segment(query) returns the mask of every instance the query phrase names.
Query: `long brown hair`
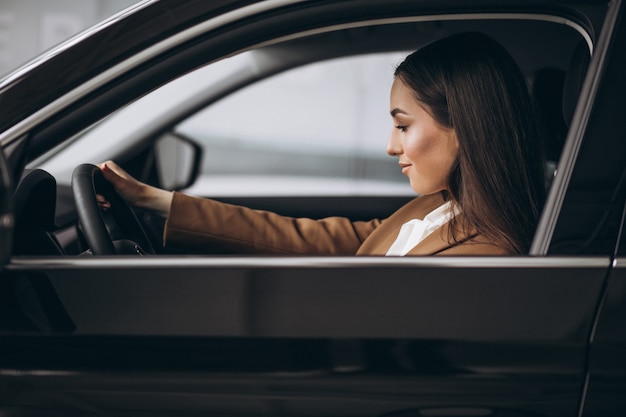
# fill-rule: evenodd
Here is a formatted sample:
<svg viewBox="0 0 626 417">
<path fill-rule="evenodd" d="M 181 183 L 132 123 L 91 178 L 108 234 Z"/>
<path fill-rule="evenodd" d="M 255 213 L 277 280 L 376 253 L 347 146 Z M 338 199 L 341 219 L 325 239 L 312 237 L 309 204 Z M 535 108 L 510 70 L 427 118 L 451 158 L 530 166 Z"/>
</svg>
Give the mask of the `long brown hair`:
<svg viewBox="0 0 626 417">
<path fill-rule="evenodd" d="M 408 56 L 396 69 L 395 76 L 412 89 L 417 100 L 422 103 L 436 121 L 443 126 L 454 129 L 458 139 L 458 160 L 449 180 L 449 192 L 444 196 L 459 208 L 463 215 L 452 220 L 450 238 L 456 240 L 457 233 L 476 231 L 512 253 L 524 253 L 528 251 L 537 223 L 539 214 L 545 197 L 543 159 L 538 128 L 527 86 L 520 70 L 511 56 L 501 45 L 486 35 L 478 33 L 462 33 L 434 42 Z"/>
</svg>

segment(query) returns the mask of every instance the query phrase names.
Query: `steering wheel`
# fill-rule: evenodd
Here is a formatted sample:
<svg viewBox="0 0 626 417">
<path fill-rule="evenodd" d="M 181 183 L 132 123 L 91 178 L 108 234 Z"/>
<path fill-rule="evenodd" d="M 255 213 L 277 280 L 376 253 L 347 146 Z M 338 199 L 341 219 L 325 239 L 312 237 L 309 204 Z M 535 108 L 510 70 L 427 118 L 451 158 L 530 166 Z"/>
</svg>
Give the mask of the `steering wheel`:
<svg viewBox="0 0 626 417">
<path fill-rule="evenodd" d="M 155 253 L 150 240 L 134 212 L 126 201 L 118 195 L 111 184 L 105 180 L 99 168 L 91 164 L 81 164 L 73 170 L 71 185 L 79 221 L 86 239 L 91 251 L 95 255 L 135 254 L 142 255 Z M 101 210 L 96 198 L 96 193 L 104 196 L 111 204 L 111 208 L 106 211 Z"/>
</svg>

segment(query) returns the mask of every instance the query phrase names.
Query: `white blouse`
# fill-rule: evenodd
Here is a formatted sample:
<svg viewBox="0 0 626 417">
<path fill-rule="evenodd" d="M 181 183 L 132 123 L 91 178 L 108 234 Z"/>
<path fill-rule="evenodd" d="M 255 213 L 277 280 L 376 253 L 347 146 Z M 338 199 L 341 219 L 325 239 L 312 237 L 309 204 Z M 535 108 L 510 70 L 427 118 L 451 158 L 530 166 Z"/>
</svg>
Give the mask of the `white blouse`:
<svg viewBox="0 0 626 417">
<path fill-rule="evenodd" d="M 434 231 L 449 221 L 458 214 L 458 208 L 451 209 L 452 205 L 450 200 L 426 215 L 423 220 L 413 219 L 403 224 L 396 239 L 387 252 L 385 256 L 403 256 Z"/>
</svg>

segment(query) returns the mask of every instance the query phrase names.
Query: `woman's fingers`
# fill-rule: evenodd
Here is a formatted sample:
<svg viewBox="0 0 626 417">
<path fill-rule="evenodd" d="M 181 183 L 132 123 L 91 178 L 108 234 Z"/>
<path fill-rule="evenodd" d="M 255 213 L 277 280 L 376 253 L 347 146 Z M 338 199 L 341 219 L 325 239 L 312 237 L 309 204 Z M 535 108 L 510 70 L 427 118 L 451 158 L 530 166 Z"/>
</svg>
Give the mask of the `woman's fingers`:
<svg viewBox="0 0 626 417">
<path fill-rule="evenodd" d="M 164 217 L 168 217 L 173 193 L 156 187 L 150 186 L 135 179 L 120 167 L 114 161 L 107 161 L 98 165 L 105 179 L 109 181 L 114 187 L 116 192 L 131 205 L 153 211 Z M 108 202 L 104 202 L 102 207 L 106 207 Z M 110 202 L 108 206 L 110 209 Z"/>
<path fill-rule="evenodd" d="M 107 161 L 99 165 L 104 177 L 109 181 L 116 187 L 121 186 L 123 181 L 128 179 L 131 177 L 112 161 Z"/>
<path fill-rule="evenodd" d="M 128 174 L 120 167 L 112 161 L 107 161 L 98 165 L 102 172 L 104 178 L 112 184 L 118 194 L 132 205 L 136 205 L 140 198 L 144 184 L 138 181 Z"/>
<path fill-rule="evenodd" d="M 103 211 L 106 211 L 110 209 L 112 207 L 111 206 L 110 202 L 105 199 L 105 197 L 99 194 L 96 194 L 96 199 L 98 203 L 98 204 Z"/>
</svg>

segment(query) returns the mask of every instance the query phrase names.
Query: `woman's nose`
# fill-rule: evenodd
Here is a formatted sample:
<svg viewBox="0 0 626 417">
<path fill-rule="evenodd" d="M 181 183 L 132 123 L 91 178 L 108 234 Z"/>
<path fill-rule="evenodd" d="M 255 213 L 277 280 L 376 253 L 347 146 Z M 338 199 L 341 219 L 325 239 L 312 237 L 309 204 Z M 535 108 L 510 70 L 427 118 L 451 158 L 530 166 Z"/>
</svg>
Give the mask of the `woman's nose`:
<svg viewBox="0 0 626 417">
<path fill-rule="evenodd" d="M 396 156 L 402 153 L 402 149 L 399 141 L 396 137 L 395 130 L 395 128 L 390 135 L 388 141 L 386 150 L 389 156 Z"/>
</svg>

